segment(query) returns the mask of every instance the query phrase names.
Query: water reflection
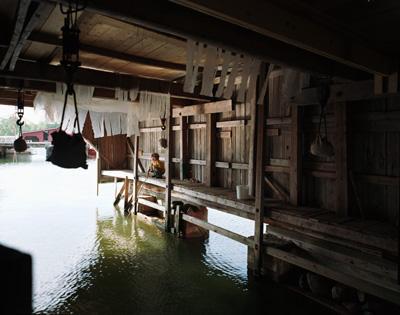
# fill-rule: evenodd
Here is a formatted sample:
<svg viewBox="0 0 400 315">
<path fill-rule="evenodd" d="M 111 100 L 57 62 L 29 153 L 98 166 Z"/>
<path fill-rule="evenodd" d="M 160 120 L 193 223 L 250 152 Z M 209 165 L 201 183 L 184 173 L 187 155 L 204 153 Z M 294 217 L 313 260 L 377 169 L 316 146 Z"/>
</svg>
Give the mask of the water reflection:
<svg viewBox="0 0 400 315">
<path fill-rule="evenodd" d="M 113 185 L 101 185 L 99 198 L 95 193 L 95 165 L 89 162 L 89 170 L 63 170 L 43 161 L 44 157 L 33 156 L 21 159 L 18 164 L 0 159 L 0 242 L 32 254 L 34 263 L 34 309 L 36 314 L 242 314 L 259 313 L 259 307 L 265 307 L 273 314 L 292 314 L 288 295 L 274 285 L 248 287 L 246 262 L 246 247 L 242 245 L 212 233 L 207 241 L 177 239 L 153 226 L 139 220 L 134 216 L 125 217 L 121 211 L 115 210 L 112 206 L 114 190 Z M 209 221 L 232 228 L 245 235 L 252 234 L 251 222 L 240 221 L 215 211 L 209 211 Z M 306 308 L 296 309 L 295 314 L 309 313 Z"/>
</svg>

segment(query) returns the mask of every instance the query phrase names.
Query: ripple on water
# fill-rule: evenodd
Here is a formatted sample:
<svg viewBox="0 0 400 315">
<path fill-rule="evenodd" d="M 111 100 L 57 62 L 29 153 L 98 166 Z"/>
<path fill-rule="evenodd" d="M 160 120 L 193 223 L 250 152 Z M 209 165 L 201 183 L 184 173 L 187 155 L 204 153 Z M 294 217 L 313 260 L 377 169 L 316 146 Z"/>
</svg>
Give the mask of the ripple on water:
<svg viewBox="0 0 400 315">
<path fill-rule="evenodd" d="M 34 309 L 37 314 L 192 314 L 236 314 L 251 313 L 251 308 L 257 306 L 255 299 L 260 292 L 247 291 L 246 247 L 211 232 L 208 241 L 190 240 L 180 240 L 132 217 L 126 217 L 112 207 L 114 188 L 110 183 L 101 185 L 99 198 L 95 192 L 96 166 L 89 162 L 89 170 L 64 170 L 36 159 L 34 163 L 28 161 L 17 164 L 1 165 L 0 198 L 0 241 L 11 246 L 32 254 L 34 265 Z M 244 235 L 250 235 L 253 226 L 212 210 L 208 213 L 210 222 L 232 229 Z M 21 199 L 30 201 L 22 204 Z"/>
</svg>

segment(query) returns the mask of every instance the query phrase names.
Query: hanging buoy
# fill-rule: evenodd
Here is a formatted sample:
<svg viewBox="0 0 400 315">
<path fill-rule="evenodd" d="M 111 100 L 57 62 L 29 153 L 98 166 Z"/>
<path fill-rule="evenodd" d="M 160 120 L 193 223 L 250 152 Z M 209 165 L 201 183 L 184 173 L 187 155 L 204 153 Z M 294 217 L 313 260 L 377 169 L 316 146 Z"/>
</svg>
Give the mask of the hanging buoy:
<svg viewBox="0 0 400 315">
<path fill-rule="evenodd" d="M 19 153 L 23 152 L 27 150 L 27 144 L 25 140 L 24 140 L 22 136 L 19 136 L 14 142 L 13 147 L 14 145 L 14 150 Z"/>
</svg>

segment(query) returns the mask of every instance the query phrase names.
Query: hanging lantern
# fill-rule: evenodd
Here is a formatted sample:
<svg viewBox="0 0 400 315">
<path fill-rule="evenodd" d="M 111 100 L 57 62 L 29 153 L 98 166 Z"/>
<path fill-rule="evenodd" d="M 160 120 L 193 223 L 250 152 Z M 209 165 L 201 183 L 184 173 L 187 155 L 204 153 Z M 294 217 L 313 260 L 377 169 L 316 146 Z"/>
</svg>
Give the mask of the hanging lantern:
<svg viewBox="0 0 400 315">
<path fill-rule="evenodd" d="M 17 139 L 15 140 L 13 145 L 16 152 L 22 152 L 26 151 L 27 147 L 26 141 L 23 139 L 22 132 L 22 127 L 24 123 L 22 119 L 24 115 L 24 106 L 23 91 L 22 93 L 20 88 L 18 92 L 17 105 L 17 111 L 18 119 L 16 122 L 19 128 L 19 135 Z"/>
</svg>

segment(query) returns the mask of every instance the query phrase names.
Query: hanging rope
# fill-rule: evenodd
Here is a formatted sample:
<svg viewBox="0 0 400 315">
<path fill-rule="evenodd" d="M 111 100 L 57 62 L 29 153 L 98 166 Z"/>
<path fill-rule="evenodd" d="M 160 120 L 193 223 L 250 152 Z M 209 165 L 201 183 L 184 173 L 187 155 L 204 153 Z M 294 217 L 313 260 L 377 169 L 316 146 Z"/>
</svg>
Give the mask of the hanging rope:
<svg viewBox="0 0 400 315">
<path fill-rule="evenodd" d="M 310 151 L 313 155 L 324 158 L 331 158 L 334 154 L 334 148 L 332 144 L 328 140 L 328 136 L 326 116 L 326 110 L 328 102 L 330 95 L 329 80 L 327 84 L 319 88 L 320 100 L 320 115 L 318 132 L 315 140 L 311 143 Z M 322 123 L 324 126 L 324 136 L 322 133 Z"/>
<path fill-rule="evenodd" d="M 86 5 L 80 6 L 76 0 L 74 6 L 71 0 L 66 9 L 60 4 L 61 13 L 65 14 L 64 25 L 62 28 L 63 40 L 63 53 L 61 63 L 65 70 L 66 76 L 65 81 L 67 88 L 64 99 L 64 103 L 59 131 L 52 133 L 52 137 L 53 151 L 47 160 L 58 166 L 65 168 L 77 168 L 81 167 L 87 169 L 86 143 L 82 137 L 79 118 L 76 95 L 74 88 L 74 75 L 81 64 L 79 60 L 79 29 L 77 24 L 78 12 L 84 9 Z M 74 106 L 75 112 L 74 129 L 77 127 L 78 132 L 71 135 L 67 134 L 63 129 L 64 118 L 69 96 L 73 97 Z"/>
</svg>

